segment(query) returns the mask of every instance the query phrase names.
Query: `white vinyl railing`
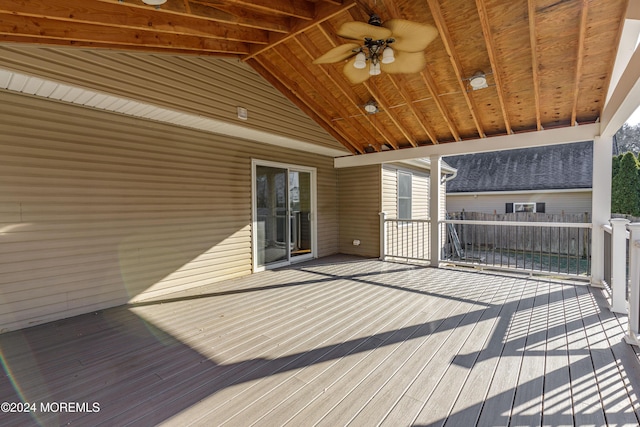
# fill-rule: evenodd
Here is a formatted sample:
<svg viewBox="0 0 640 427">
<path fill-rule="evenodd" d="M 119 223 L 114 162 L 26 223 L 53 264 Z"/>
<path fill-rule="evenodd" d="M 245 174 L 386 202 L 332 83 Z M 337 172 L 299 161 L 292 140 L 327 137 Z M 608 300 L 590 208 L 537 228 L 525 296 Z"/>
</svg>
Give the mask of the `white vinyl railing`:
<svg viewBox="0 0 640 427">
<path fill-rule="evenodd" d="M 446 220 L 439 222 L 440 245 L 438 249 L 441 260 L 450 264 L 510 270 L 514 271 L 576 277 L 586 279 L 590 277 L 591 223 L 563 223 L 541 222 Z M 403 219 L 387 218 L 385 213 L 380 213 L 380 259 L 398 259 L 428 263 L 432 260 L 430 244 L 431 221 L 427 219 Z"/>
<path fill-rule="evenodd" d="M 541 274 L 576 277 L 586 279 L 590 277 L 591 259 L 590 249 L 591 245 L 591 223 L 534 222 L 504 221 L 446 220 L 441 222 L 446 228 L 446 238 L 443 253 L 443 260 L 456 265 L 477 266 Z"/>
<path fill-rule="evenodd" d="M 426 219 L 398 219 L 386 218 L 385 213 L 380 213 L 381 220 L 380 225 L 381 229 L 380 234 L 381 235 L 380 254 L 381 259 L 394 259 L 412 261 L 428 262 L 430 259 L 430 220 Z"/>
</svg>

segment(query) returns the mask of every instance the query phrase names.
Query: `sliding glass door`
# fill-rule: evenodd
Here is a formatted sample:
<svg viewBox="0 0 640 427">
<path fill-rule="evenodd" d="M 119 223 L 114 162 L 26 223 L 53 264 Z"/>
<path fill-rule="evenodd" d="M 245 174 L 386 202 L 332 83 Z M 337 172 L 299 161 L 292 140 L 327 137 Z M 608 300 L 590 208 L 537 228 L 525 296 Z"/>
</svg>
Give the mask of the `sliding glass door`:
<svg viewBox="0 0 640 427">
<path fill-rule="evenodd" d="M 314 257 L 314 246 L 315 226 L 313 221 L 314 215 L 315 194 L 314 181 L 315 169 L 254 161 L 254 184 L 253 188 L 254 208 L 253 216 L 254 236 L 254 269 L 258 270 L 286 265 L 294 261 L 307 259 Z"/>
</svg>

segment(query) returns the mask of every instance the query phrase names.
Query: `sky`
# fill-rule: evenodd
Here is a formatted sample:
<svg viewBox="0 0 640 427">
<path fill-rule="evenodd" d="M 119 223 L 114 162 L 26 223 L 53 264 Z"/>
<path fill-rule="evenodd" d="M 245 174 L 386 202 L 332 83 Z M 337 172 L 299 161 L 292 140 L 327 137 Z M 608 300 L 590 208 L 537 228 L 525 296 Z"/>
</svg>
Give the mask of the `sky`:
<svg viewBox="0 0 640 427">
<path fill-rule="evenodd" d="M 640 124 L 640 106 L 629 118 L 626 122 L 628 125 L 633 126 Z"/>
</svg>

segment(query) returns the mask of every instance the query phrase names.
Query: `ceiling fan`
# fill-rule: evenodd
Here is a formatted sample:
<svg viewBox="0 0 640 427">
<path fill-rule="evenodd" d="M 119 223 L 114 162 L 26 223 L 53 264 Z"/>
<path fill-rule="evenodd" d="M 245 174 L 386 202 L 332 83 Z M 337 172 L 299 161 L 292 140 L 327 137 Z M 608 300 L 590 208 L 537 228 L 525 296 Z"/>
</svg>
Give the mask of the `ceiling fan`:
<svg viewBox="0 0 640 427">
<path fill-rule="evenodd" d="M 372 14 L 368 22 L 345 22 L 336 33 L 343 38 L 363 41 L 359 43 L 352 42 L 337 46 L 313 61 L 314 65 L 340 62 L 349 59 L 343 69 L 344 74 L 351 83 L 356 84 L 366 81 L 370 76 L 379 75 L 382 71 L 392 74 L 403 73 L 407 74 L 420 72 L 426 65 L 426 61 L 423 51 L 438 35 L 437 29 L 432 26 L 402 19 L 392 19 L 383 23 L 378 15 Z"/>
</svg>

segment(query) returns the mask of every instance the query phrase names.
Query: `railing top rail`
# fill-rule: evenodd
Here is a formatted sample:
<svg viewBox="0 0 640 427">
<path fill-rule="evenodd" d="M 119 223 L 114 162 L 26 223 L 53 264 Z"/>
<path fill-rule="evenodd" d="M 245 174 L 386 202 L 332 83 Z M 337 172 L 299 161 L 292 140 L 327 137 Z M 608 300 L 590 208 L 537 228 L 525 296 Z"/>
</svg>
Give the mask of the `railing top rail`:
<svg viewBox="0 0 640 427">
<path fill-rule="evenodd" d="M 593 228 L 593 223 L 574 223 L 552 222 L 548 222 L 504 221 L 488 221 L 466 220 L 441 220 L 440 223 L 455 224 L 482 225 L 493 225 L 516 226 L 539 227 L 573 228 Z"/>
<path fill-rule="evenodd" d="M 408 222 L 427 223 L 432 221 L 429 219 L 407 219 L 389 218 L 385 218 L 385 222 Z"/>
<path fill-rule="evenodd" d="M 602 225 L 602 229 L 606 232 L 610 234 L 613 232 L 613 227 L 611 225 L 605 224 L 606 225 Z"/>
</svg>

